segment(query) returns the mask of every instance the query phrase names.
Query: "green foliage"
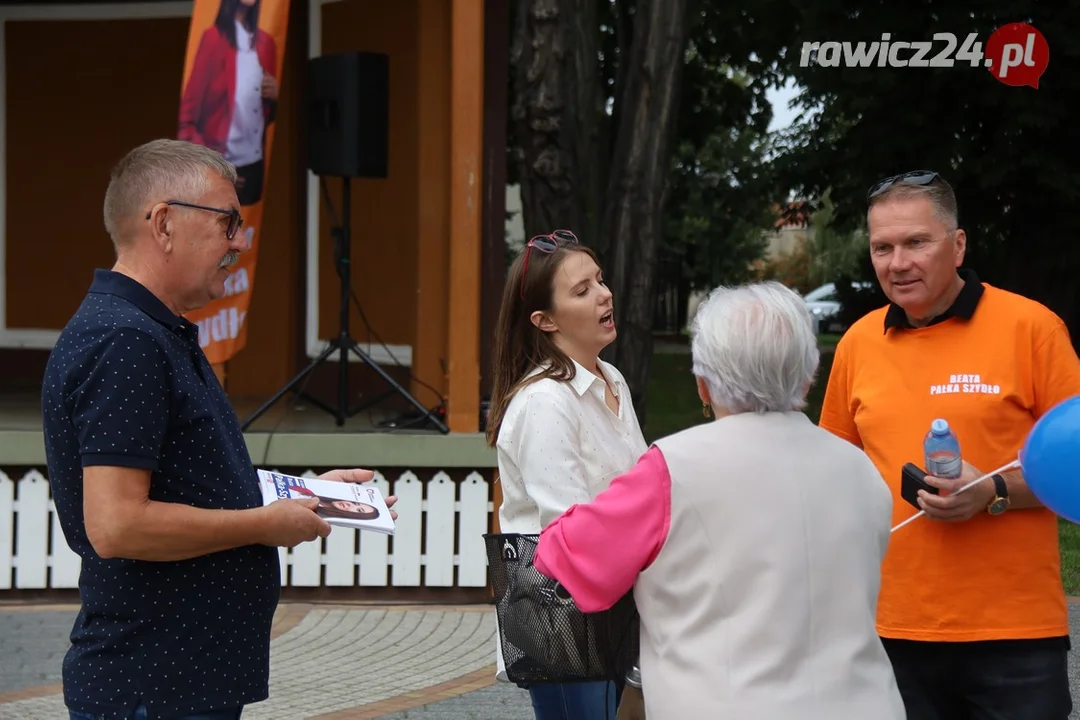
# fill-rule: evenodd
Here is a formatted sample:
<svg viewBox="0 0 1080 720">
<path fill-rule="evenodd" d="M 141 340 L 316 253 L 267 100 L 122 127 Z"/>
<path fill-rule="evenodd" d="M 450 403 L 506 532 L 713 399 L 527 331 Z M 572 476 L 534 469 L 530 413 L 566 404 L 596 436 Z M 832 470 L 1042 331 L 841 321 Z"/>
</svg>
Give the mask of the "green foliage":
<svg viewBox="0 0 1080 720">
<path fill-rule="evenodd" d="M 961 224 L 968 234 L 967 266 L 975 268 L 982 278 L 1042 301 L 1068 320 L 1080 318 L 1080 297 L 1074 282 L 1080 261 L 1075 236 L 1074 210 L 1080 203 L 1080 184 L 1074 144 L 1065 139 L 1074 134 L 1070 104 L 1080 91 L 1080 75 L 1071 71 L 1071 63 L 1080 53 L 1075 3 L 1043 3 L 1033 18 L 1030 4 L 1012 0 L 988 0 L 977 4 L 927 0 L 916 4 L 869 0 L 853 5 L 830 0 L 814 3 L 761 0 L 751 10 L 756 18 L 772 27 L 783 50 L 762 57 L 803 87 L 800 103 L 806 117 L 784 138 L 776 169 L 799 197 L 816 198 L 831 186 L 839 228 L 857 229 L 866 210 L 866 188 L 882 177 L 912 169 L 933 169 L 943 173 L 957 192 Z M 1032 22 L 1050 46 L 1050 62 L 1037 88 L 1009 86 L 996 80 L 985 67 L 897 68 L 799 67 L 803 41 L 880 41 L 883 31 L 903 40 L 931 40 L 935 31 L 953 31 L 961 44 L 972 31 L 983 45 L 998 26 L 1019 21 Z M 937 40 L 930 54 L 939 53 L 944 44 Z"/>
<path fill-rule="evenodd" d="M 758 261 L 754 267 L 754 278 L 762 281 L 774 280 L 803 295 L 821 284 L 812 280 L 810 272 L 811 265 L 806 244 L 800 243 L 790 252 L 780 254 L 773 258 Z"/>
<path fill-rule="evenodd" d="M 666 245 L 684 258 L 684 275 L 690 286 L 699 288 L 746 281 L 754 276 L 753 264 L 761 259 L 767 247 L 767 235 L 777 220 L 775 208 L 783 200 L 768 162 L 770 147 L 767 129 L 773 114 L 765 94 L 774 73 L 769 67 L 752 59 L 752 47 L 763 32 L 743 10 L 718 0 L 701 0 L 696 4 L 686 59 L 676 147 L 666 211 Z"/>
<path fill-rule="evenodd" d="M 762 256 L 767 245 L 764 235 L 775 223 L 774 207 L 783 203 L 786 192 L 777 181 L 768 158 L 773 151 L 767 131 L 773 111 L 766 97 L 767 88 L 781 81 L 776 65 L 760 60 L 780 51 L 775 28 L 738 5 L 714 0 L 696 0 L 691 4 L 689 37 L 665 213 L 664 240 L 667 251 L 681 257 L 687 283 L 694 288 L 740 282 L 751 277 L 751 264 Z M 633 0 L 595 0 L 596 29 L 579 28 L 578 33 L 590 33 L 584 40 L 596 43 L 599 95 L 595 124 L 599 154 L 599 188 L 608 187 L 607 174 L 624 75 L 619 61 L 627 56 L 634 20 Z M 508 136 L 509 148 L 508 183 L 518 183 L 520 152 L 516 134 L 520 129 L 511 115 Z M 593 197 L 588 188 L 582 188 L 588 225 L 596 221 L 600 197 Z M 511 2 L 511 26 L 527 3 Z M 597 239 L 585 230 L 580 234 L 594 247 Z M 592 113 L 591 107 L 581 106 L 577 113 Z M 595 246 L 606 256 L 611 248 Z"/>
<path fill-rule="evenodd" d="M 1059 529 L 1061 561 L 1061 569 L 1064 587 L 1067 594 L 1072 595 L 1080 594 L 1080 525 L 1072 523 L 1060 517 L 1058 523 Z"/>
<path fill-rule="evenodd" d="M 750 129 L 725 131 L 721 130 L 703 139 L 701 147 L 696 147 L 692 140 L 684 140 L 676 150 L 676 162 L 672 175 L 666 221 L 666 239 L 668 247 L 683 255 L 683 277 L 695 288 L 713 287 L 719 284 L 744 282 L 751 276 L 751 265 L 762 256 L 768 244 L 763 230 L 771 225 L 775 217 L 753 173 L 761 162 L 756 133 Z"/>
<path fill-rule="evenodd" d="M 811 216 L 811 236 L 808 249 L 809 266 L 808 271 L 810 283 L 814 288 L 842 277 L 855 277 L 861 274 L 860 264 L 868 254 L 868 241 L 864 227 L 853 230 L 840 230 L 834 225 L 835 215 L 835 206 L 827 190 L 820 202 L 820 206 Z"/>
<path fill-rule="evenodd" d="M 652 357 L 652 372 L 649 380 L 647 394 L 650 411 L 642 430 L 647 442 L 651 442 L 697 425 L 711 421 L 702 415 L 702 405 L 696 391 L 695 380 L 692 374 L 692 359 L 689 353 L 673 354 L 658 352 Z M 822 354 L 816 379 L 807 396 L 807 404 L 803 411 L 814 423 L 818 422 L 833 358 L 832 349 L 836 339 L 821 335 Z M 1078 529 L 1074 545 L 1080 548 L 1080 529 Z M 1077 578 L 1080 585 L 1080 573 Z"/>
<path fill-rule="evenodd" d="M 702 412 L 702 404 L 697 394 L 692 368 L 692 356 L 688 353 L 658 353 L 653 354 L 646 398 L 650 410 L 642 430 L 647 442 L 651 442 L 707 421 Z"/>
</svg>

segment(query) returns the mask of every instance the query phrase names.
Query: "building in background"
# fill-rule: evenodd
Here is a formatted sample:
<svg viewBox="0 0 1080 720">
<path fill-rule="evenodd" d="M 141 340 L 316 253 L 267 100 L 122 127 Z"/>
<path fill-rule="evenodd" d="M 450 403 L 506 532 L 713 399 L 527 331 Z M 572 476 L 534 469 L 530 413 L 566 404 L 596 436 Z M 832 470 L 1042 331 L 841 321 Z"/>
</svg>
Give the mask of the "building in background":
<svg viewBox="0 0 1080 720">
<path fill-rule="evenodd" d="M 270 170 L 265 180 L 261 241 L 245 347 L 227 366 L 226 390 L 242 419 L 281 388 L 338 333 L 339 291 L 330 231 L 333 216 L 320 196 L 319 179 L 308 171 L 305 148 L 307 60 L 323 53 L 370 51 L 389 55 L 389 177 L 352 179 L 351 333 L 381 366 L 425 405 L 445 414 L 451 433 L 443 435 L 408 416 L 412 408 L 363 363 L 349 362 L 347 393 L 350 404 L 369 406 L 340 427 L 322 410 L 288 395 L 246 431 L 255 464 L 299 473 L 343 466 L 375 467 L 410 509 L 389 546 L 359 543 L 336 551 L 346 560 L 332 574 L 310 543 L 284 554 L 288 583 L 348 593 L 360 584 L 399 595 L 426 586 L 484 594 L 483 579 L 458 570 L 484 562 L 482 541 L 460 528 L 489 528 L 495 460 L 482 438 L 481 404 L 490 381 L 488 353 L 506 268 L 505 143 L 510 26 L 507 3 L 481 0 L 291 0 Z M 56 336 L 82 299 L 96 267 L 110 267 L 116 258 L 102 224 L 102 201 L 112 165 L 132 147 L 157 137 L 175 137 L 192 2 L 170 0 L 97 3 L 0 2 L 0 130 L 3 134 L 0 193 L 0 531 L 0 598 L 9 592 L 69 587 L 57 569 L 69 563 L 49 508 L 39 408 L 41 374 Z M 338 370 L 336 356 L 314 372 L 304 391 L 332 405 L 336 401 Z M 341 210 L 341 180 L 325 179 L 336 214 Z M 31 503 L 41 491 L 44 505 Z"/>
</svg>

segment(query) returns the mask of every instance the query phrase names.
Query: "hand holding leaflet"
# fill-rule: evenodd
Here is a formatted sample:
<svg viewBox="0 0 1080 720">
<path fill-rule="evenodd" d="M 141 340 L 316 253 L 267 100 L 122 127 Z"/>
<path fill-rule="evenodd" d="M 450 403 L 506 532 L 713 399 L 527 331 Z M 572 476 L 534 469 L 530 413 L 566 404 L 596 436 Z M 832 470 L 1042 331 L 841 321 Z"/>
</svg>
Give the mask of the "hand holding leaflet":
<svg viewBox="0 0 1080 720">
<path fill-rule="evenodd" d="M 281 499 L 316 498 L 320 503 L 314 511 L 331 525 L 370 531 L 393 535 L 395 530 L 394 517 L 378 487 L 369 483 L 345 482 L 320 478 L 304 478 L 263 470 L 258 471 L 264 506 Z"/>
</svg>

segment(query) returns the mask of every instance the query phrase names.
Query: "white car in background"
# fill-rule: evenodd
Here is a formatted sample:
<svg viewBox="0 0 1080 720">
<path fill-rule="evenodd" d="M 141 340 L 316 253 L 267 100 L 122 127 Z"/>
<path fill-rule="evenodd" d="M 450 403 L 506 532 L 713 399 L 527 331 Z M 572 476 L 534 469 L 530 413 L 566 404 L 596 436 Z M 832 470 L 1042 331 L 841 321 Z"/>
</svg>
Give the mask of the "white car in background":
<svg viewBox="0 0 1080 720">
<path fill-rule="evenodd" d="M 816 331 L 829 333 L 836 332 L 842 332 L 846 329 L 840 319 L 841 304 L 834 283 L 827 283 L 805 294 L 804 299 L 814 320 Z M 853 282 L 852 287 L 868 289 L 872 286 L 870 282 Z"/>
</svg>

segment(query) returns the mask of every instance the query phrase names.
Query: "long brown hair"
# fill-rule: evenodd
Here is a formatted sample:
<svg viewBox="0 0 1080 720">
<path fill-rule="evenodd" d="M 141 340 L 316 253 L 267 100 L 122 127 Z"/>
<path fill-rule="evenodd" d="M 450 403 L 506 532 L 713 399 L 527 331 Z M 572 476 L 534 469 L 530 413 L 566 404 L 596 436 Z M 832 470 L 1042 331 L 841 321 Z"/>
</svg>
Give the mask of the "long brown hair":
<svg viewBox="0 0 1080 720">
<path fill-rule="evenodd" d="M 238 49 L 238 41 L 235 24 L 238 13 L 243 13 L 243 25 L 250 33 L 256 33 L 258 28 L 261 0 L 257 0 L 252 6 L 241 6 L 238 0 L 222 0 L 216 20 L 215 25 L 219 31 L 227 40 L 233 49 Z"/>
<path fill-rule="evenodd" d="M 486 435 L 488 444 L 494 447 L 507 408 L 515 393 L 528 384 L 546 377 L 567 382 L 575 377 L 574 362 L 556 346 L 550 334 L 536 327 L 529 317 L 536 311 L 551 312 L 555 273 L 569 253 L 582 252 L 599 264 L 596 254 L 583 244 L 563 244 L 550 253 L 524 248 L 509 268 L 496 329 L 493 359 L 493 386 Z M 550 363 L 549 367 L 527 379 L 527 372 L 545 363 Z M 522 277 L 526 256 L 528 256 L 527 276 Z"/>
</svg>

